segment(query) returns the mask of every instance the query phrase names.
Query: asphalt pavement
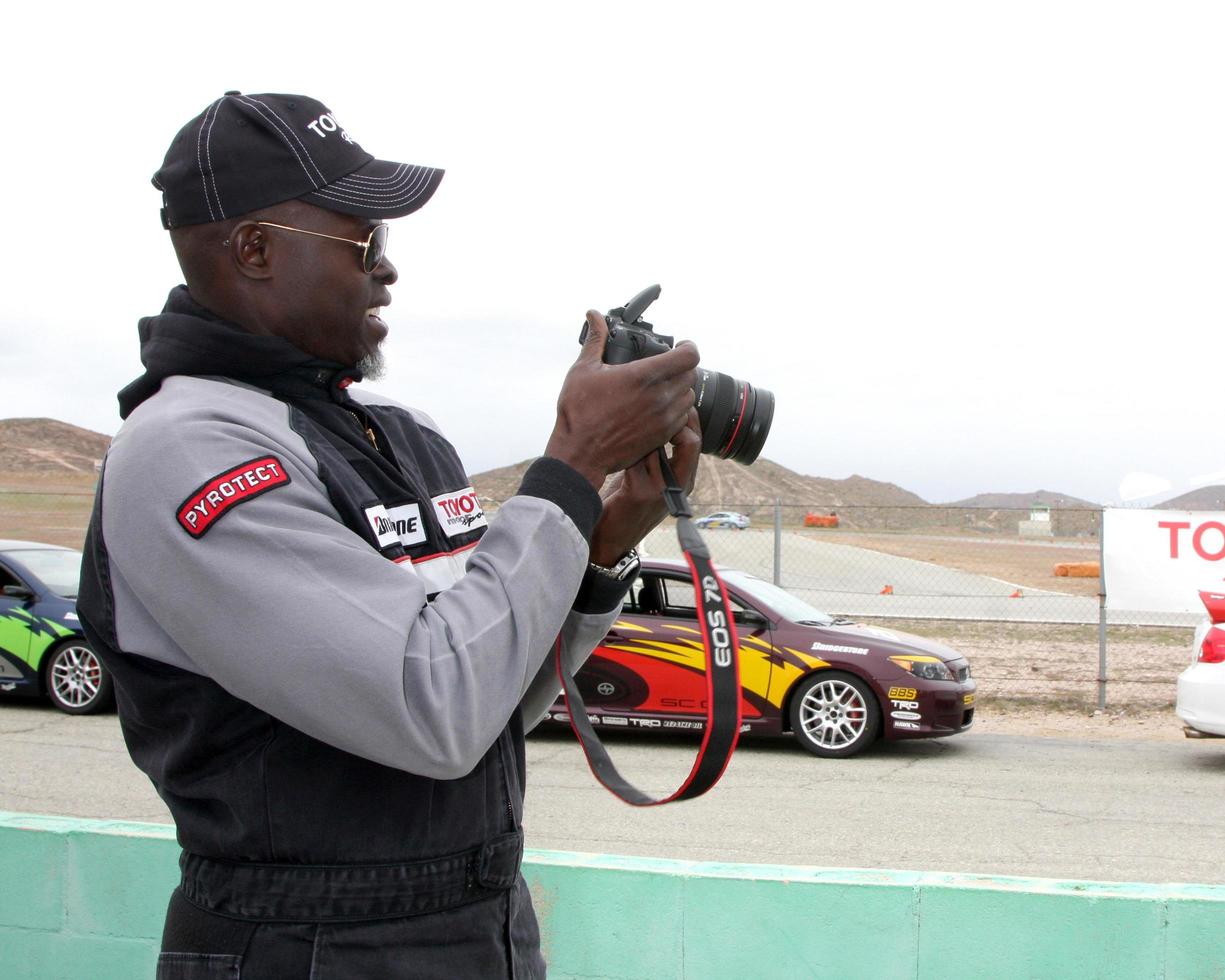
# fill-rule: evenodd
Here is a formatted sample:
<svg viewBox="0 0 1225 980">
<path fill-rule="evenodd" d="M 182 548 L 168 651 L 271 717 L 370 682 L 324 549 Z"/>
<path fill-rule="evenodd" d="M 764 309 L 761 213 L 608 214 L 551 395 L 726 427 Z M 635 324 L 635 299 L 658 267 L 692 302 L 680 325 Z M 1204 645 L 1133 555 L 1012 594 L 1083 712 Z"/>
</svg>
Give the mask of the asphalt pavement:
<svg viewBox="0 0 1225 980">
<path fill-rule="evenodd" d="M 719 786 L 699 800 L 640 810 L 621 803 L 594 781 L 572 736 L 564 732 L 537 733 L 528 740 L 529 778 L 526 824 L 529 847 L 724 862 L 960 872 L 1112 881 L 1225 883 L 1225 823 L 1219 816 L 1225 778 L 1225 741 L 1098 741 L 969 733 L 950 739 L 879 745 L 856 759 L 832 761 L 815 759 L 785 737 L 744 742 Z M 43 704 L 0 698 L 0 810 L 169 823 L 166 808 L 127 757 L 115 715 L 70 718 Z M 698 744 L 693 738 L 608 733 L 605 741 L 622 773 L 648 791 L 661 795 L 684 781 Z"/>
</svg>

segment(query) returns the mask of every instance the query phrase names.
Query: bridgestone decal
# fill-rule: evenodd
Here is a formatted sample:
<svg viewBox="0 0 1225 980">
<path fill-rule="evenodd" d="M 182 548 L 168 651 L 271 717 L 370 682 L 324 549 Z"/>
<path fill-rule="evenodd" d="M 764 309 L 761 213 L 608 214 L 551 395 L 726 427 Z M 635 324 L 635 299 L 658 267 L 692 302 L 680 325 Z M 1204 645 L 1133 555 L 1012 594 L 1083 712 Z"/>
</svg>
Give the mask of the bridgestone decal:
<svg viewBox="0 0 1225 980">
<path fill-rule="evenodd" d="M 176 516 L 179 523 L 188 534 L 199 539 L 232 507 L 291 481 L 280 461 L 275 456 L 266 456 L 248 461 L 209 480 L 183 502 L 178 509 Z"/>
</svg>

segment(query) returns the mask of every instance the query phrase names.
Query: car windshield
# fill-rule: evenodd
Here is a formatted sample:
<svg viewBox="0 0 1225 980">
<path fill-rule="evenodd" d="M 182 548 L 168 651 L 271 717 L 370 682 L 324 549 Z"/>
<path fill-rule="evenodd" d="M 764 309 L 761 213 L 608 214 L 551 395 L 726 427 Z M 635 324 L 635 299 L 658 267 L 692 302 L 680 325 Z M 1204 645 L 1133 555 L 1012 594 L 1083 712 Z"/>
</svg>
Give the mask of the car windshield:
<svg viewBox="0 0 1225 980">
<path fill-rule="evenodd" d="M 785 618 L 793 622 L 829 625 L 834 622 L 833 617 L 815 608 L 805 601 L 778 586 L 759 578 L 737 570 L 720 570 L 721 576 L 728 585 L 744 593 L 746 596 L 759 599 Z"/>
<path fill-rule="evenodd" d="M 82 553 L 72 550 L 31 549 L 5 552 L 22 564 L 56 594 L 64 598 L 74 599 L 77 597 L 82 557 Z"/>
</svg>

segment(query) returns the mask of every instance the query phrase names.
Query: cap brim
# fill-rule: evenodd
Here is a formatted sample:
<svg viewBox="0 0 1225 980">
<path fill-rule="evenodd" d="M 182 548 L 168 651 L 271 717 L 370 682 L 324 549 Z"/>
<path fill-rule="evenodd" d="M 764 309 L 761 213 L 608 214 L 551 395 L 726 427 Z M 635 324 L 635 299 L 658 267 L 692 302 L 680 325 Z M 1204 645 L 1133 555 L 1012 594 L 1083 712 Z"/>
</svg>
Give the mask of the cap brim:
<svg viewBox="0 0 1225 980">
<path fill-rule="evenodd" d="M 304 195 L 300 199 L 320 207 L 347 214 L 378 219 L 402 217 L 419 209 L 430 199 L 442 178 L 444 170 L 375 159 L 330 184 Z"/>
</svg>

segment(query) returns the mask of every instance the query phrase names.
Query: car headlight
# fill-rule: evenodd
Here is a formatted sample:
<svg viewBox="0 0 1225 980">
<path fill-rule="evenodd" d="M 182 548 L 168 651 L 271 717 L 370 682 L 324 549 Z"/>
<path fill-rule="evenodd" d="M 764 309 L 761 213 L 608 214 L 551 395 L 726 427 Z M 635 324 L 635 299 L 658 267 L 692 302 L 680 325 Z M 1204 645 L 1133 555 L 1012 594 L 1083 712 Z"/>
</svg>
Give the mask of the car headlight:
<svg viewBox="0 0 1225 980">
<path fill-rule="evenodd" d="M 926 656 L 907 657 L 903 656 L 894 656 L 887 658 L 892 662 L 915 676 L 928 680 L 947 681 L 953 681 L 953 676 L 945 663 L 937 658 Z"/>
</svg>

